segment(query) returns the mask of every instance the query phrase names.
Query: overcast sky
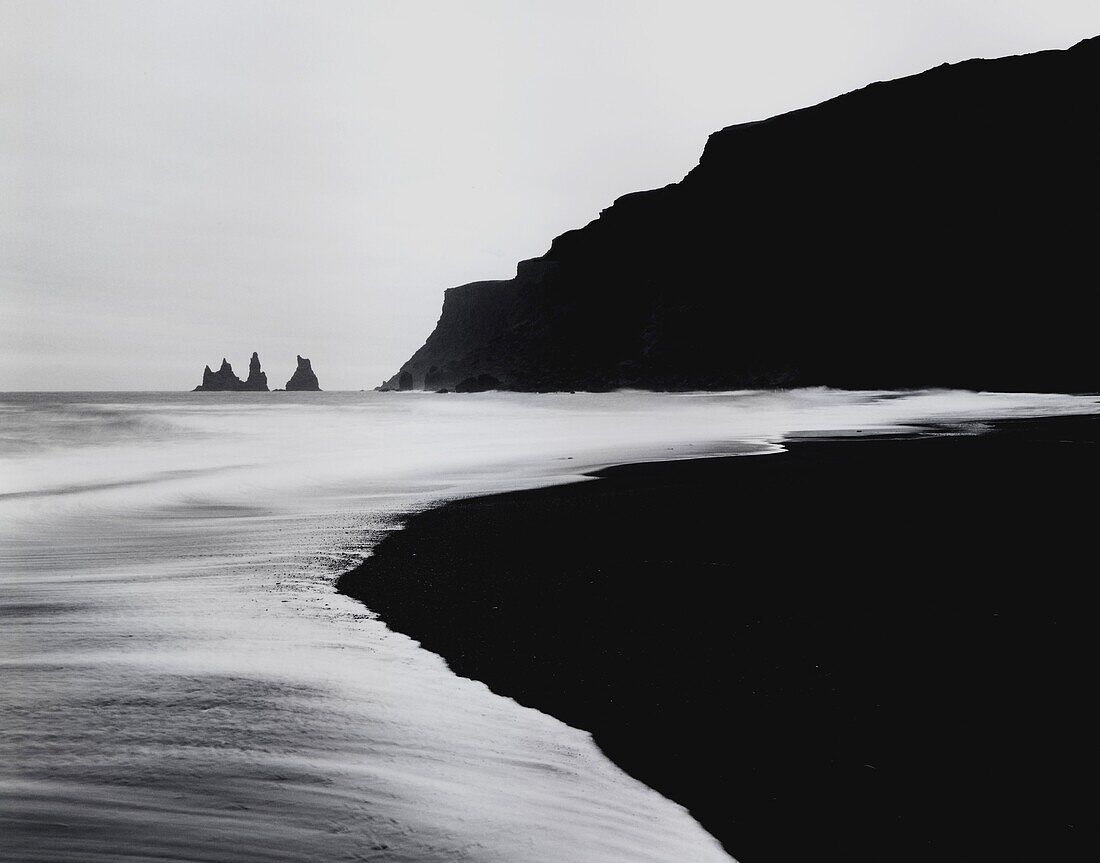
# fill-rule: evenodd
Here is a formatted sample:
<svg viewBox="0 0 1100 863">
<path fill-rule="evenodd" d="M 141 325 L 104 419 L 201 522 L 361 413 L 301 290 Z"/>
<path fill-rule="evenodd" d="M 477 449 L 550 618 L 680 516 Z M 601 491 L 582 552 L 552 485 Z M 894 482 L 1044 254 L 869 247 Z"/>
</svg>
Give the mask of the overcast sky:
<svg viewBox="0 0 1100 863">
<path fill-rule="evenodd" d="M 251 351 L 258 351 L 273 388 L 286 383 L 298 352 L 310 357 L 324 389 L 368 389 L 393 373 L 424 340 L 438 317 L 444 288 L 479 279 L 511 277 L 518 260 L 543 254 L 555 235 L 590 221 L 618 195 L 679 180 L 697 161 L 709 132 L 810 104 L 876 80 L 894 78 L 947 61 L 1065 47 L 1100 32 L 1100 2 L 988 0 L 629 2 L 459 2 L 213 2 L 0 0 L 0 389 L 190 389 L 225 355 L 243 377 Z"/>
</svg>

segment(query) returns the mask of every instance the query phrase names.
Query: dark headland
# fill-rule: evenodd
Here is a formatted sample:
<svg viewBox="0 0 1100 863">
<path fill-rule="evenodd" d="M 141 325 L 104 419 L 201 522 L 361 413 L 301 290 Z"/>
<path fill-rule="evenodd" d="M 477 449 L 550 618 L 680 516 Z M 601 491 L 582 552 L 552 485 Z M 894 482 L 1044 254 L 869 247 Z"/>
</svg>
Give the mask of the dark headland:
<svg viewBox="0 0 1100 863">
<path fill-rule="evenodd" d="M 685 806 L 741 861 L 1093 860 L 1095 816 L 1088 803 L 1095 752 L 1095 608 L 1090 598 L 1095 562 L 1095 495 L 1100 417 L 1007 422 L 985 435 L 794 441 L 784 454 L 628 466 L 601 471 L 599 481 L 464 500 L 413 516 L 338 586 L 444 658 L 456 672 L 592 733 L 599 747 L 625 770 Z"/>
<path fill-rule="evenodd" d="M 452 389 L 465 380 L 491 375 L 507 390 L 605 390 L 624 387 L 670 390 L 823 385 L 848 388 L 954 387 L 997 390 L 1096 391 L 1098 358 L 1090 305 L 1100 223 L 1096 203 L 1100 189 L 1100 36 L 1064 50 L 941 66 L 911 77 L 872 85 L 810 108 L 723 129 L 710 136 L 698 165 L 681 182 L 619 198 L 587 226 L 557 236 L 543 256 L 520 263 L 513 279 L 472 283 L 446 291 L 439 323 L 423 345 L 384 386 L 390 389 Z"/>
<path fill-rule="evenodd" d="M 1092 781 L 1095 629 L 1091 596 L 1098 418 L 1004 422 L 982 435 L 794 441 L 786 454 L 621 467 L 602 471 L 595 482 L 460 501 L 413 516 L 338 586 L 447 660 L 454 670 L 589 732 L 607 755 L 630 773 L 685 806 L 742 862 L 1093 859 L 1095 818 L 1080 790 Z M 385 389 L 501 388 L 518 390 L 697 389 L 824 385 L 848 388 L 960 387 L 966 389 L 1097 392 L 1100 378 L 1091 300 L 1100 190 L 1100 36 L 1063 51 L 946 65 L 760 122 L 729 127 L 711 135 L 698 166 L 677 184 L 620 198 L 589 225 L 558 237 L 544 256 L 520 263 L 515 278 L 451 288 L 434 331 Z"/>
</svg>

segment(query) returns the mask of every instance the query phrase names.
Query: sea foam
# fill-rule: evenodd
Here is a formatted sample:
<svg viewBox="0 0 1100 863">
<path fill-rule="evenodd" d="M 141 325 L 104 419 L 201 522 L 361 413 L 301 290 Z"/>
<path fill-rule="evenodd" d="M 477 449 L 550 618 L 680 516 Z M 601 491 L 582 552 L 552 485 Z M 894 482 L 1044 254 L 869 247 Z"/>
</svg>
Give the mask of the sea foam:
<svg viewBox="0 0 1100 863">
<path fill-rule="evenodd" d="M 684 809 L 622 773 L 597 750 L 588 734 L 453 675 L 439 658 L 389 630 L 363 607 L 333 592 L 334 576 L 361 560 L 402 513 L 458 496 L 569 481 L 596 467 L 623 461 L 777 452 L 788 435 L 843 431 L 868 434 L 933 426 L 931 433 L 972 433 L 993 418 L 1096 412 L 1095 398 L 938 392 L 894 394 L 806 390 L 785 393 L 540 395 L 314 394 L 22 394 L 0 396 L 0 658 L 6 683 L 0 692 L 0 827 L 6 860 L 75 860 L 699 861 L 729 859 Z"/>
</svg>

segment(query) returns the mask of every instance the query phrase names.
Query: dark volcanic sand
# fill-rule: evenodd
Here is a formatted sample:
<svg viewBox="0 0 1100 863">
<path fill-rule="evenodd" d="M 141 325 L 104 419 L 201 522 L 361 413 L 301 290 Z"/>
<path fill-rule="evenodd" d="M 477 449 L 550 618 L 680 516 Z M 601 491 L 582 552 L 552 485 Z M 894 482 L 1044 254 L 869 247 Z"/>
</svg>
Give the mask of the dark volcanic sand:
<svg viewBox="0 0 1100 863">
<path fill-rule="evenodd" d="M 743 863 L 914 859 L 951 860 L 1083 859 L 1095 836 L 1088 788 L 1095 754 L 1093 605 L 1098 419 L 1015 421 L 982 436 L 798 441 L 785 454 L 617 467 L 599 473 L 600 481 L 458 501 L 412 517 L 339 586 L 447 660 L 456 672 L 593 733 L 602 750 L 625 770 L 685 806 Z"/>
</svg>

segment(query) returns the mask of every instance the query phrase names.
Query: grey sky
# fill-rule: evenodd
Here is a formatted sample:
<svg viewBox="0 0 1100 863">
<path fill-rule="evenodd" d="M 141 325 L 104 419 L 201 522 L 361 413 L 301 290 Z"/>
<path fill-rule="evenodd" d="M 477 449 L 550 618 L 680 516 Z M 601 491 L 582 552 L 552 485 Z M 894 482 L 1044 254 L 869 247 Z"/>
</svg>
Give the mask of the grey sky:
<svg viewBox="0 0 1100 863">
<path fill-rule="evenodd" d="M 310 357 L 325 389 L 370 389 L 419 347 L 437 319 L 444 288 L 478 279 L 510 277 L 517 260 L 542 254 L 557 233 L 584 224 L 620 194 L 677 180 L 695 164 L 710 131 L 813 103 L 876 80 L 898 77 L 947 61 L 1063 47 L 1100 32 L 1100 2 L 910 1 L 697 2 L 213 2 L 0 0 L 0 389 L 187 389 L 199 382 L 203 365 L 227 356 L 241 374 L 257 349 L 273 386 L 284 385 L 298 352 Z"/>
</svg>

